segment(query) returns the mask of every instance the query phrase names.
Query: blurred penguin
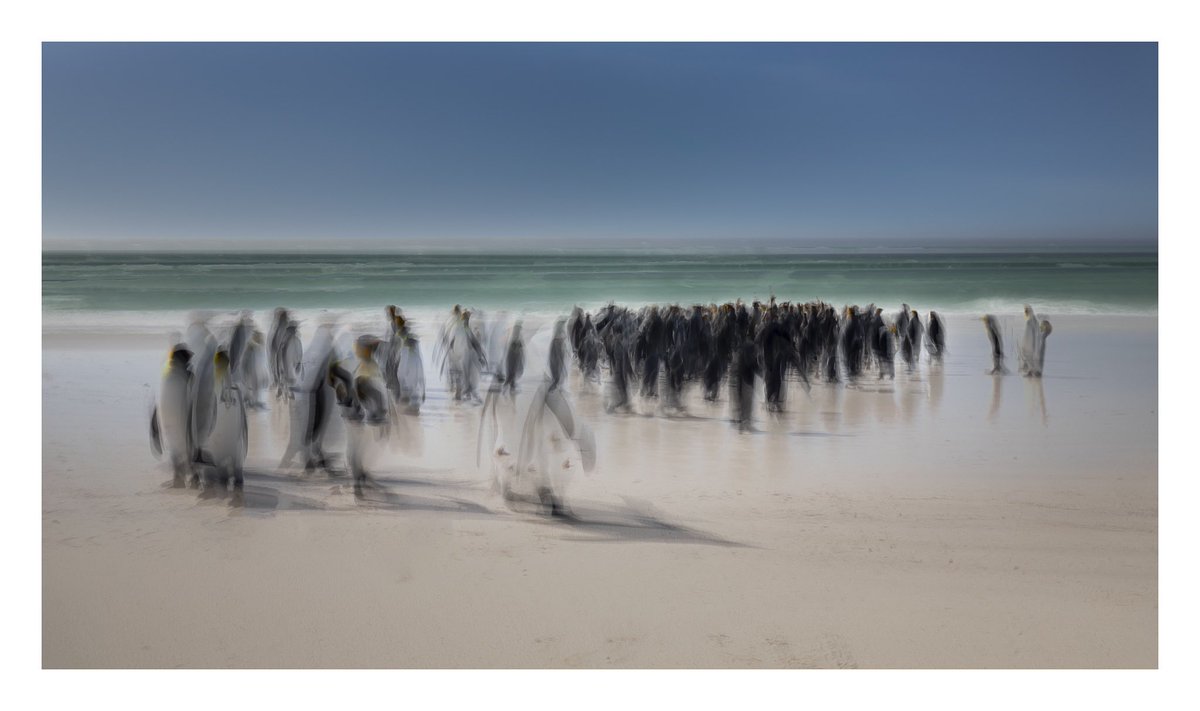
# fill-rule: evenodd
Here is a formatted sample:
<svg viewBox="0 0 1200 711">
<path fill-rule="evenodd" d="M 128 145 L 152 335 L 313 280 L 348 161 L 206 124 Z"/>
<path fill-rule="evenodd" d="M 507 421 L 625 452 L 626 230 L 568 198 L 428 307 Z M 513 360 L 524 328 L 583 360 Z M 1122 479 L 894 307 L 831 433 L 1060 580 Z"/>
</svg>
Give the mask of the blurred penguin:
<svg viewBox="0 0 1200 711">
<path fill-rule="evenodd" d="M 1019 365 L 1019 373 L 1023 375 L 1031 375 L 1036 368 L 1041 336 L 1041 332 L 1039 320 L 1030 305 L 1024 305 L 1025 329 L 1018 353 Z"/>
<path fill-rule="evenodd" d="M 1043 374 L 1045 358 L 1046 343 L 1047 337 L 1052 333 L 1052 326 L 1048 320 L 1043 319 L 1040 323 L 1039 328 L 1038 350 L 1036 356 L 1034 366 L 1029 375 L 1040 378 Z"/>
<path fill-rule="evenodd" d="M 157 457 L 166 454 L 171 464 L 173 473 L 173 486 L 180 488 L 186 486 L 190 478 L 194 476 L 193 462 L 196 449 L 192 442 L 193 430 L 191 425 L 192 409 L 193 375 L 189 365 L 192 355 L 186 344 L 178 343 L 169 351 L 158 394 L 158 401 L 151 416 L 150 425 L 152 450 Z"/>
<path fill-rule="evenodd" d="M 351 391 L 346 399 L 348 406 L 343 412 L 346 420 L 347 434 L 347 467 L 353 478 L 355 495 L 361 497 L 364 485 L 369 483 L 369 471 L 376 449 L 373 442 L 381 438 L 383 430 L 388 421 L 388 395 L 375 359 L 375 353 L 382 341 L 374 336 L 364 335 L 355 340 L 356 367 L 352 375 Z"/>
<path fill-rule="evenodd" d="M 205 475 L 205 496 L 227 493 L 231 480 L 236 503 L 241 500 L 243 489 L 243 467 L 248 447 L 248 430 L 244 401 L 233 374 L 232 361 L 227 351 L 220 349 L 214 355 L 214 385 L 216 397 L 216 414 L 213 429 L 203 447 L 206 462 L 210 464 L 212 477 Z"/>
<path fill-rule="evenodd" d="M 419 340 L 416 335 L 406 328 L 403 335 L 402 346 L 402 352 L 400 357 L 398 374 L 399 392 L 398 404 L 407 415 L 418 415 L 421 407 L 426 400 L 426 384 Z"/>
<path fill-rule="evenodd" d="M 193 447 L 192 462 L 202 462 L 203 458 L 201 449 L 214 428 L 217 411 L 217 394 L 214 369 L 217 342 L 209 330 L 204 316 L 196 314 L 186 332 L 187 347 L 193 355 L 190 362 L 193 372 L 192 386 L 189 398 L 192 409 L 191 421 L 191 443 Z M 201 483 L 200 477 L 194 477 L 190 484 L 197 489 Z"/>
<path fill-rule="evenodd" d="M 1002 339 L 998 321 L 995 316 L 989 314 L 981 317 L 991 347 L 992 367 L 988 374 L 995 375 L 1003 375 L 1009 372 L 1004 363 L 1004 355 Z"/>
<path fill-rule="evenodd" d="M 293 398 L 288 402 L 291 413 L 290 422 L 289 444 L 280 462 L 280 468 L 287 468 L 298 454 L 302 457 L 306 473 L 314 472 L 319 466 L 332 475 L 329 457 L 324 448 L 324 442 L 333 419 L 336 397 L 329 374 L 330 368 L 335 360 L 334 343 L 334 324 L 330 322 L 318 325 L 310 342 L 297 384 L 293 390 Z"/>
<path fill-rule="evenodd" d="M 928 316 L 929 322 L 926 331 L 926 349 L 930 356 L 931 362 L 938 362 L 942 360 L 945 352 L 945 329 L 944 324 L 940 316 L 934 311 L 930 311 Z"/>
<path fill-rule="evenodd" d="M 576 451 L 584 472 L 591 472 L 595 467 L 596 447 L 594 435 L 588 425 L 580 420 L 571 407 L 561 387 L 552 387 L 548 378 L 528 397 L 524 410 L 517 409 L 517 420 L 521 425 L 515 468 L 505 467 L 501 472 L 501 488 L 505 498 L 510 503 L 518 498 L 515 494 L 517 485 L 530 487 L 546 514 L 553 516 L 570 516 L 564 501 L 566 480 L 572 467 L 572 455 Z"/>
</svg>

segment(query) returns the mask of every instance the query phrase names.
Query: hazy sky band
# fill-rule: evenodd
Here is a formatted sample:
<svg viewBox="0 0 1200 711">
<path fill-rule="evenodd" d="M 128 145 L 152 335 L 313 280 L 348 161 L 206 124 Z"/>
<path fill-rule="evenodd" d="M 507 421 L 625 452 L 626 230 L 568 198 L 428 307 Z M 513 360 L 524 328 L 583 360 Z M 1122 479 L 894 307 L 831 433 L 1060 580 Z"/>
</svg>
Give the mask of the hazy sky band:
<svg viewBox="0 0 1200 711">
<path fill-rule="evenodd" d="M 983 240 L 1155 240 L 1157 236 L 1157 47 L 1150 44 L 46 44 L 43 50 L 43 201 L 45 246 L 136 242 L 146 247 L 224 244 L 234 241 L 400 246 L 442 239 L 499 246 L 527 241 L 594 246 L 605 241 L 758 240 L 819 244 Z"/>
</svg>

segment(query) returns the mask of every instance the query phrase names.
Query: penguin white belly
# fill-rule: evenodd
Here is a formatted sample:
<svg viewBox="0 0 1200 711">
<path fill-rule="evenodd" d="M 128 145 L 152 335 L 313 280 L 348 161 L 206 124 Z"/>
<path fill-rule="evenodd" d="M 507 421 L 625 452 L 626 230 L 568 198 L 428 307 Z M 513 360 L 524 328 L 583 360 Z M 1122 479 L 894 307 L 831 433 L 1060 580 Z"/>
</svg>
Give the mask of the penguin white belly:
<svg viewBox="0 0 1200 711">
<path fill-rule="evenodd" d="M 231 392 L 224 398 L 219 398 L 217 404 L 217 414 L 212 433 L 205 448 L 217 466 L 224 467 L 240 468 L 244 462 L 247 449 L 244 406 L 239 393 Z"/>
<path fill-rule="evenodd" d="M 188 394 L 189 383 L 182 373 L 169 373 L 164 377 L 161 389 L 158 413 L 160 428 L 165 448 L 173 458 L 190 456 L 188 444 L 188 425 L 190 404 Z"/>
</svg>

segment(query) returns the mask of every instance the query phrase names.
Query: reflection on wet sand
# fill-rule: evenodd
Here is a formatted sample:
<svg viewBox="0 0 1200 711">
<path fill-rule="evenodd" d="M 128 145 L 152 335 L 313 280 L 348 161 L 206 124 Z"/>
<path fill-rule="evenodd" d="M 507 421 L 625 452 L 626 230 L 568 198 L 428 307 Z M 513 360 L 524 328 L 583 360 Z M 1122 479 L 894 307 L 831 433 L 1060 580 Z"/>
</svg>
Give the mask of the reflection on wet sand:
<svg viewBox="0 0 1200 711">
<path fill-rule="evenodd" d="M 1043 425 L 1048 427 L 1048 414 L 1044 390 L 1043 381 L 1041 377 L 1026 378 L 1026 391 L 1028 398 L 1031 414 L 1036 414 L 1040 412 Z"/>
<path fill-rule="evenodd" d="M 995 422 L 1001 407 L 1003 375 L 998 373 L 992 376 L 993 382 L 993 389 L 990 409 L 988 415 L 989 422 Z"/>
</svg>

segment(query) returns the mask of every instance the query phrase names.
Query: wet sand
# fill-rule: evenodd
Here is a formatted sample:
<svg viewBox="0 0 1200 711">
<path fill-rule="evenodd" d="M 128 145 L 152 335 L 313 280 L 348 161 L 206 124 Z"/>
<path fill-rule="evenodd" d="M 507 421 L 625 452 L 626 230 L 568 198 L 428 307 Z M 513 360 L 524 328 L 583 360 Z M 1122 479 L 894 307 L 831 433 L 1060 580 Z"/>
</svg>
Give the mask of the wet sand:
<svg viewBox="0 0 1200 711">
<path fill-rule="evenodd" d="M 1157 321 L 1156 317 L 1055 317 L 1044 380 L 985 376 L 987 343 L 978 321 L 950 319 L 947 361 L 911 374 L 898 365 L 896 381 L 790 388 L 787 414 L 774 419 L 760 410 L 756 433 L 738 434 L 728 422 L 727 403 L 709 407 L 692 394 L 686 418 L 606 415 L 600 394 L 573 379 L 571 400 L 595 431 L 601 455 L 595 473 L 577 472 L 566 495 L 573 516 L 559 521 L 506 506 L 474 463 L 478 409 L 449 402 L 443 389 L 432 389 L 422 420 L 421 453 L 390 452 L 378 472 L 379 487 L 358 502 L 344 479 L 277 470 L 285 420 L 277 410 L 252 415 L 245 508 L 165 486 L 170 473 L 149 454 L 146 417 L 161 366 L 162 343 L 144 336 L 47 332 L 43 338 L 43 665 L 49 667 L 1156 667 L 1157 663 Z"/>
</svg>

